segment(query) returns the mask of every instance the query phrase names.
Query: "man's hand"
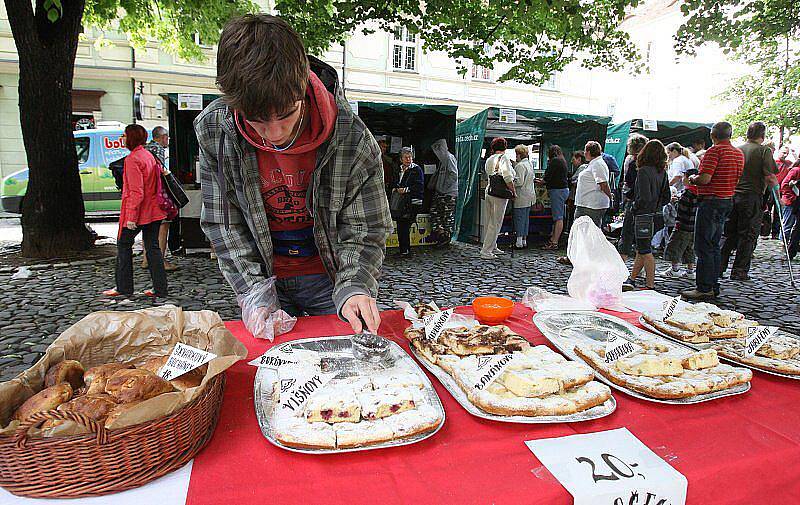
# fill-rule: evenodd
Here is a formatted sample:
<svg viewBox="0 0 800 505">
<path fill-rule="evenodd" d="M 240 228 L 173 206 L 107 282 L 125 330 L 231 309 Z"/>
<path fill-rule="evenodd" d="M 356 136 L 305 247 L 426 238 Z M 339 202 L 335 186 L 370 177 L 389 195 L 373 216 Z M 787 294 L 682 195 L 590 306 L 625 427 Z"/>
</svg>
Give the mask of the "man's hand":
<svg viewBox="0 0 800 505">
<path fill-rule="evenodd" d="M 354 295 L 347 299 L 342 308 L 342 315 L 351 325 L 355 333 L 361 333 L 363 329 L 362 319 L 366 322 L 367 328 L 371 333 L 376 333 L 380 324 L 380 315 L 375 300 L 367 295 Z"/>
<path fill-rule="evenodd" d="M 136 230 L 137 226 L 135 222 L 131 221 L 127 221 L 125 226 L 127 229 L 132 230 Z"/>
</svg>

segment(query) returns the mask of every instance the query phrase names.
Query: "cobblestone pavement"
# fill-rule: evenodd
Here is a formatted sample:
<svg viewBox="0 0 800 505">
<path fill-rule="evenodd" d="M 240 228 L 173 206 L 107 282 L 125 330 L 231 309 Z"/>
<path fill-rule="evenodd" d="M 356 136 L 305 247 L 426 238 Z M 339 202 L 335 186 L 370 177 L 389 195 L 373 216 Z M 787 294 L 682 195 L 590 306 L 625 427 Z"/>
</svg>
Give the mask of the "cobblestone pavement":
<svg viewBox="0 0 800 505">
<path fill-rule="evenodd" d="M 475 296 L 493 294 L 520 300 L 527 287 L 536 285 L 554 292 L 564 293 L 571 268 L 555 261 L 565 252 L 554 253 L 533 249 L 504 254 L 492 262 L 480 260 L 476 246 L 457 244 L 446 250 L 416 249 L 412 258 L 402 258 L 390 253 L 384 266 L 379 304 L 382 309 L 393 308 L 392 300 L 433 300 L 441 306 L 469 304 Z M 62 331 L 90 312 L 101 310 L 129 310 L 149 306 L 152 302 L 141 294 L 129 302 L 104 299 L 99 293 L 113 284 L 113 261 L 38 270 L 27 280 L 11 280 L 11 273 L 0 274 L 0 381 L 9 379 L 35 362 L 51 341 Z M 790 286 L 779 241 L 762 241 L 757 251 L 749 282 L 724 281 L 722 295 L 717 302 L 721 306 L 739 310 L 765 324 L 779 325 L 789 331 L 800 334 L 800 315 L 798 311 L 798 292 Z M 204 256 L 171 258 L 181 269 L 169 275 L 171 297 L 167 300 L 188 310 L 210 309 L 219 312 L 224 319 L 237 319 L 240 314 L 234 295 L 223 279 L 214 261 Z M 684 279 L 657 279 L 657 289 L 668 294 L 677 294 L 680 290 L 691 286 L 691 281 Z M 138 258 L 134 284 L 139 292 L 150 286 L 147 272 L 138 268 Z"/>
</svg>

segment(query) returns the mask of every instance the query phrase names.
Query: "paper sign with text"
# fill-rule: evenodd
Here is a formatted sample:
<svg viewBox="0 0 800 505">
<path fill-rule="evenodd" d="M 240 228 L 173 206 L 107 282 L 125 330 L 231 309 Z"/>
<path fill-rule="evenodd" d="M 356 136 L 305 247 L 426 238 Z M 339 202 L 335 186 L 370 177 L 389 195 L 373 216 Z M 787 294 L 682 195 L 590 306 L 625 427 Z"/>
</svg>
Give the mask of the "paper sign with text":
<svg viewBox="0 0 800 505">
<path fill-rule="evenodd" d="M 277 371 L 281 366 L 305 363 L 318 364 L 321 359 L 318 352 L 306 349 L 301 349 L 294 347 L 289 342 L 280 346 L 273 347 L 257 358 L 247 364 L 261 368 L 269 368 Z"/>
<path fill-rule="evenodd" d="M 641 347 L 610 331 L 607 334 L 605 354 L 605 363 L 611 363 L 640 349 Z"/>
<path fill-rule="evenodd" d="M 663 309 L 663 319 L 665 320 L 668 318 L 672 317 L 679 304 L 681 303 L 681 297 L 675 297 L 671 299 L 664 302 Z"/>
<path fill-rule="evenodd" d="M 454 309 L 451 308 L 428 316 L 423 319 L 425 338 L 430 341 L 435 341 L 447 327 L 447 323 L 453 315 Z"/>
<path fill-rule="evenodd" d="M 503 355 L 494 355 L 476 356 L 477 367 L 475 371 L 479 374 L 473 386 L 474 389 L 479 391 L 483 390 L 495 381 L 499 377 L 500 377 L 509 365 L 514 361 L 515 354 L 505 354 Z"/>
<path fill-rule="evenodd" d="M 555 438 L 526 441 L 528 447 L 543 464 L 573 496 L 575 505 L 685 505 L 688 481 L 685 477 L 647 447 L 625 427 L 613 430 Z"/>
<path fill-rule="evenodd" d="M 202 100 L 203 96 L 200 94 L 178 94 L 178 110 L 203 110 L 203 104 Z"/>
<path fill-rule="evenodd" d="M 313 367 L 299 369 L 296 374 L 287 374 L 279 378 L 280 394 L 280 408 L 295 412 L 301 411 L 308 400 L 314 393 L 320 390 L 338 374 L 338 372 L 324 373 Z"/>
<path fill-rule="evenodd" d="M 510 109 L 500 108 L 499 111 L 499 122 L 504 123 L 511 124 L 515 124 L 517 121 L 517 114 L 515 109 Z"/>
<path fill-rule="evenodd" d="M 778 328 L 773 326 L 757 326 L 747 328 L 748 335 L 746 339 L 746 344 L 744 354 L 748 357 L 753 357 L 760 348 L 777 332 Z"/>
<path fill-rule="evenodd" d="M 212 353 L 195 348 L 182 343 L 177 343 L 164 366 L 159 371 L 159 376 L 166 380 L 172 380 L 208 362 L 217 357 L 217 355 Z"/>
</svg>

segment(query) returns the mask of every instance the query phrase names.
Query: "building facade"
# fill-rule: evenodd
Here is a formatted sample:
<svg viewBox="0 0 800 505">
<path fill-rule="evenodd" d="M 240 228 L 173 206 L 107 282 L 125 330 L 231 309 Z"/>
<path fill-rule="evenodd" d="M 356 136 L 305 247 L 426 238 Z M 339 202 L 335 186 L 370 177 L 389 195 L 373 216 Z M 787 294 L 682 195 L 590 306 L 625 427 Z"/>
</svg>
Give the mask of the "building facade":
<svg viewBox="0 0 800 505">
<path fill-rule="evenodd" d="M 357 32 L 344 45 L 331 48 L 322 57 L 339 72 L 349 99 L 387 102 L 457 104 L 459 119 L 464 119 L 490 106 L 550 110 L 614 116 L 617 121 L 636 117 L 696 121 L 712 121 L 724 115 L 726 105 L 712 101 L 741 70 L 711 49 L 701 51 L 698 57 L 675 63 L 671 37 L 682 21 L 678 2 L 673 0 L 650 0 L 628 17 L 622 25 L 648 60 L 650 72 L 639 76 L 608 72 L 600 66 L 590 69 L 571 66 L 539 87 L 510 82 L 496 82 L 504 70 L 470 66 L 463 77 L 455 69 L 456 65 L 445 53 L 423 53 L 421 41 L 401 27 L 390 33 L 380 31 L 367 35 Z M 104 45 L 96 46 L 93 41 L 97 33 L 88 29 L 87 39 L 79 44 L 73 90 L 74 123 L 85 126 L 101 120 L 129 123 L 135 120 L 148 127 L 167 124 L 167 106 L 161 95 L 165 93 L 215 93 L 215 47 L 202 47 L 207 59 L 201 62 L 186 61 L 166 53 L 155 42 L 142 49 L 132 48 L 123 34 L 104 33 Z M 0 175 L 5 176 L 27 166 L 19 123 L 17 83 L 19 71 L 16 52 L 4 5 L 0 3 Z M 141 101 L 141 119 L 135 119 L 135 97 Z"/>
</svg>

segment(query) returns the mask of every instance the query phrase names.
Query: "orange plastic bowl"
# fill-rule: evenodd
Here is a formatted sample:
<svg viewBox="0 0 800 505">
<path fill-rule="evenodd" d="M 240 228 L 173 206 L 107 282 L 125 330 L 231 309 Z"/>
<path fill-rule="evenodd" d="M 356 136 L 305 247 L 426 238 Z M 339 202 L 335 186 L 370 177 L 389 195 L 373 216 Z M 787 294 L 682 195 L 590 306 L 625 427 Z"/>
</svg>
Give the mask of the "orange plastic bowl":
<svg viewBox="0 0 800 505">
<path fill-rule="evenodd" d="M 483 324 L 491 325 L 501 323 L 509 318 L 513 311 L 514 307 L 514 301 L 500 297 L 487 296 L 475 298 L 472 303 L 473 311 L 477 319 Z"/>
</svg>

